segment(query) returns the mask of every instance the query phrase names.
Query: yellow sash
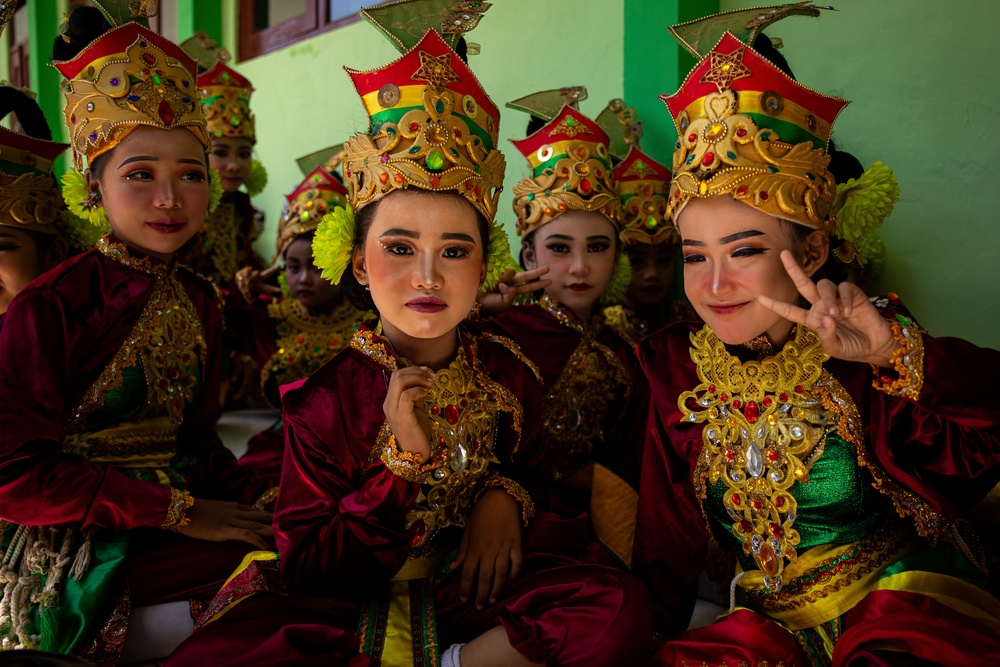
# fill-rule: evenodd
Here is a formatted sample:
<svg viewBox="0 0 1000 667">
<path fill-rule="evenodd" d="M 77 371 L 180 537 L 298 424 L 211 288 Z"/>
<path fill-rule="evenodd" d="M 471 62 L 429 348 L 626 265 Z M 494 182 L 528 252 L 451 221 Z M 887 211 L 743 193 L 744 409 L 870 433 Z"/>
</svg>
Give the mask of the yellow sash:
<svg viewBox="0 0 1000 667">
<path fill-rule="evenodd" d="M 412 667 L 415 663 L 414 630 L 420 631 L 426 628 L 413 628 L 414 611 L 410 606 L 416 602 L 411 594 L 411 582 L 432 577 L 441 567 L 443 560 L 443 554 L 412 559 L 408 559 L 390 582 L 390 596 L 385 638 L 381 658 L 381 667 Z"/>
</svg>

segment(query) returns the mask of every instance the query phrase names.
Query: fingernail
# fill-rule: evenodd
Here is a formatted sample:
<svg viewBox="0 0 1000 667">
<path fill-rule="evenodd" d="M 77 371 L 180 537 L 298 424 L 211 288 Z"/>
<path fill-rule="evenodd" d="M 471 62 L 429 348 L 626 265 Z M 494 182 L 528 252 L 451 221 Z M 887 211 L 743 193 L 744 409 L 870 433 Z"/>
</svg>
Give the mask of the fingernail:
<svg viewBox="0 0 1000 667">
<path fill-rule="evenodd" d="M 461 596 L 460 599 L 462 602 L 466 602 L 468 601 L 468 597 L 464 596 Z"/>
<path fill-rule="evenodd" d="M 476 606 L 477 610 L 481 610 L 485 608 L 484 607 L 482 604 L 477 604 Z"/>
</svg>

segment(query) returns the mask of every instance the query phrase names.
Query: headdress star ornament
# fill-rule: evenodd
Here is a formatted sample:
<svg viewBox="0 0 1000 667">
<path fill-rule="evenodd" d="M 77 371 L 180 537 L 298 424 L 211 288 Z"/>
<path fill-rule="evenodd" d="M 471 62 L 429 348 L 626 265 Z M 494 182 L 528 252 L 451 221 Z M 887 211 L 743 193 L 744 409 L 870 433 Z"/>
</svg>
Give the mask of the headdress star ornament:
<svg viewBox="0 0 1000 667">
<path fill-rule="evenodd" d="M 714 51 L 709 54 L 711 65 L 709 71 L 701 78 L 700 83 L 714 83 L 720 93 L 729 89 L 735 80 L 752 76 L 752 72 L 743 62 L 743 49 L 740 48 L 729 54 L 722 54 Z"/>
<path fill-rule="evenodd" d="M 436 88 L 440 89 L 445 87 L 448 83 L 459 82 L 460 79 L 451 66 L 451 55 L 447 53 L 437 57 L 422 51 L 418 54 L 420 58 L 420 69 L 411 77 L 418 81 L 426 81 Z"/>
</svg>

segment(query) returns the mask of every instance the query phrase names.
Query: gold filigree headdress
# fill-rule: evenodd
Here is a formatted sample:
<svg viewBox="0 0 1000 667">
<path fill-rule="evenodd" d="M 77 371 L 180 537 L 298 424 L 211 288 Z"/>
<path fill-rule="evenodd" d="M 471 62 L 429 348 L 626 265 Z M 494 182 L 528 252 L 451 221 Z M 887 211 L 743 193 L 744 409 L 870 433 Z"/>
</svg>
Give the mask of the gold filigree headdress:
<svg viewBox="0 0 1000 667">
<path fill-rule="evenodd" d="M 689 36 L 699 34 L 694 23 L 673 27 L 672 34 L 701 60 L 674 95 L 661 95 L 674 120 L 679 139 L 675 147 L 672 185 L 668 213 L 674 218 L 690 199 L 726 194 L 765 213 L 816 229 L 836 230 L 830 207 L 836 193 L 836 182 L 827 169 L 830 161 L 827 148 L 834 121 L 848 102 L 838 97 L 825 96 L 798 83 L 727 30 L 707 54 L 699 52 L 698 43 Z M 808 8 L 801 4 L 763 14 L 770 21 Z M 752 16 L 747 27 L 753 35 L 760 29 L 760 18 Z M 717 17 L 700 20 L 711 22 Z"/>
<path fill-rule="evenodd" d="M 63 198 L 52 171 L 54 161 L 69 145 L 28 136 L 0 127 L 0 224 L 49 234 L 59 234 L 59 214 L 63 206 Z"/>
<path fill-rule="evenodd" d="M 532 169 L 532 176 L 521 180 L 514 188 L 513 208 L 517 216 L 516 233 L 522 239 L 568 210 L 594 211 L 606 215 L 619 231 L 621 220 L 621 204 L 611 168 L 608 148 L 609 138 L 602 128 L 567 103 L 544 127 L 522 140 L 511 140 L 516 148 L 528 161 Z"/>
<path fill-rule="evenodd" d="M 397 189 L 413 187 L 434 191 L 456 191 L 468 200 L 490 220 L 494 219 L 505 168 L 504 157 L 497 148 L 500 113 L 472 72 L 452 48 L 462 33 L 475 26 L 490 3 L 475 1 L 405 0 L 362 11 L 363 16 L 386 33 L 404 56 L 383 67 L 369 71 L 347 70 L 370 116 L 370 132 L 354 136 L 345 143 L 344 173 L 352 206 L 357 210 Z M 414 43 L 416 31 L 426 26 L 421 38 Z"/>
<path fill-rule="evenodd" d="M 210 145 L 195 83 L 196 64 L 179 46 L 134 22 L 128 22 L 114 27 L 90 44 L 72 59 L 54 64 L 67 80 L 64 116 L 70 131 L 75 166 L 81 169 L 84 156 L 89 161 L 114 148 L 137 126 L 150 126 L 165 129 L 184 128 L 192 132 L 207 149 Z"/>
<path fill-rule="evenodd" d="M 679 241 L 676 230 L 666 214 L 671 176 L 670 170 L 641 151 L 637 146 L 633 145 L 624 159 L 613 171 L 621 193 L 624 226 L 621 236 L 625 243 L 637 243 L 656 244 Z"/>
<path fill-rule="evenodd" d="M 347 207 L 347 192 L 342 184 L 321 166 L 317 166 L 286 198 L 288 207 L 279 221 L 275 259 L 281 256 L 290 244 L 298 237 L 315 231 L 324 216 L 338 207 Z"/>
</svg>

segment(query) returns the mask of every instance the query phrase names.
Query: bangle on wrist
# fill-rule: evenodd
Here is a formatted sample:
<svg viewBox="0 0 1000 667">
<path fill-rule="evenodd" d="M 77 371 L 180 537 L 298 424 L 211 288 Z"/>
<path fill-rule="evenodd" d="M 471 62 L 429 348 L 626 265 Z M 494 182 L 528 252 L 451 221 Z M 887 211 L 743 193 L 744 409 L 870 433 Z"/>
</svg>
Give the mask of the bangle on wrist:
<svg viewBox="0 0 1000 667">
<path fill-rule="evenodd" d="M 189 525 L 191 519 L 186 515 L 186 511 L 192 507 L 194 503 L 194 499 L 187 491 L 171 488 L 171 499 L 165 519 L 161 525 L 161 528 L 175 531 L 179 528 Z"/>
</svg>

